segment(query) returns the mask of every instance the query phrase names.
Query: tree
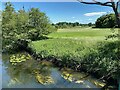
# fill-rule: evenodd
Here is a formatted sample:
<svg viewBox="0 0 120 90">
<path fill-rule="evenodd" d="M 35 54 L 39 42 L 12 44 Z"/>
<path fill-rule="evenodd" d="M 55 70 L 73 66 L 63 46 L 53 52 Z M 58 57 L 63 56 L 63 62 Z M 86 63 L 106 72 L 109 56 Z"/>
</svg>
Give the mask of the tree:
<svg viewBox="0 0 120 90">
<path fill-rule="evenodd" d="M 16 29 L 17 33 L 16 31 L 17 34 L 27 33 L 28 29 L 27 24 L 28 26 L 29 17 L 28 16 L 28 12 L 25 12 L 24 8 L 23 10 L 18 10 L 16 20 L 17 18 L 16 22 L 17 20 L 16 25 L 17 29 L 16 27 L 17 31 Z"/>
<path fill-rule="evenodd" d="M 8 44 L 13 42 L 14 32 L 16 28 L 16 14 L 12 4 L 10 2 L 6 2 L 8 3 L 5 3 L 5 10 L 3 10 L 2 15 L 2 39 L 3 37 L 2 41 L 3 39 L 2 44 L 3 47 L 8 46 L 6 47 L 11 46 Z"/>
<path fill-rule="evenodd" d="M 91 21 L 89 24 L 88 22 L 88 26 L 91 27 L 92 25 Z"/>
<path fill-rule="evenodd" d="M 34 33 L 34 38 L 38 38 L 43 35 L 45 35 L 51 32 L 52 28 L 51 30 L 51 25 L 49 20 L 45 13 L 41 12 L 40 12 L 38 8 L 31 8 L 31 10 L 29 12 L 29 27 L 31 27 L 31 28 L 30 32 L 33 28 L 34 30 L 32 31 L 36 31 Z"/>
<path fill-rule="evenodd" d="M 98 28 L 111 28 L 115 27 L 116 24 L 115 21 L 116 23 L 115 19 L 115 15 L 113 14 L 107 14 L 105 15 L 104 15 L 98 18 L 96 22 L 95 21 L 95 26 Z"/>
<path fill-rule="evenodd" d="M 24 41 L 26 42 L 32 40 L 36 40 L 46 38 L 44 35 L 45 35 L 56 30 L 51 24 L 48 18 L 45 13 L 41 12 L 38 8 L 31 8 L 30 11 L 25 11 L 24 8 L 20 10 L 16 11 L 15 11 L 13 6 L 10 2 L 6 2 L 8 3 L 5 3 L 5 8 L 2 12 L 2 45 L 4 50 L 10 51 L 16 49 L 18 49 L 18 44 L 19 46 L 22 40 L 22 42 Z M 23 42 L 22 44 L 24 44 Z"/>
<path fill-rule="evenodd" d="M 119 0 L 116 2 L 113 0 L 111 0 L 107 2 L 100 2 L 95 0 L 91 0 L 94 2 L 86 2 L 82 0 L 76 0 L 78 1 L 85 4 L 93 4 L 98 5 L 111 7 L 112 8 L 114 12 L 116 17 L 116 21 L 119 29 L 120 27 L 120 14 L 119 10 L 118 10 L 120 6 L 119 7 L 120 1 L 120 0 Z"/>
</svg>

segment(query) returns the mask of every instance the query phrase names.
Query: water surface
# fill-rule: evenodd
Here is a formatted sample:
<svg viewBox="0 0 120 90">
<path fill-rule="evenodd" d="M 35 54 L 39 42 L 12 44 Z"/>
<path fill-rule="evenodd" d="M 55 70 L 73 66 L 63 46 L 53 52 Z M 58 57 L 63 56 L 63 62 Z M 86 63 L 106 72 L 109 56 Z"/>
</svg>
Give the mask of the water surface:
<svg viewBox="0 0 120 90">
<path fill-rule="evenodd" d="M 2 76 L 3 74 L 2 81 L 2 87 L 5 88 L 98 88 L 99 86 L 94 83 L 93 84 L 94 80 L 96 83 L 97 79 L 89 77 L 82 79 L 80 83 L 75 83 L 75 81 L 71 81 L 66 79 L 63 77 L 63 73 L 64 71 L 67 72 L 67 71 L 64 70 L 60 71 L 59 68 L 56 67 L 52 65 L 42 64 L 44 63 L 39 64 L 39 66 L 37 65 L 35 65 L 39 63 L 37 61 L 37 63 L 33 62 L 36 60 L 32 61 L 29 61 L 29 60 L 19 65 L 15 65 L 17 66 L 11 64 L 9 59 L 9 55 L 3 55 L 3 60 L 0 60 L 0 64 L 2 64 Z M 44 85 L 39 82 L 38 81 L 36 78 L 36 74 L 32 71 L 34 71 L 35 68 L 37 72 L 38 70 L 40 74 L 44 76 L 47 75 L 48 75 L 53 79 L 54 83 L 52 83 Z M 73 77 L 77 79 L 75 76 L 86 76 L 82 73 L 83 74 L 76 72 L 72 72 L 71 74 Z M 34 64 L 32 63 L 36 63 Z M 40 68 L 42 69 L 39 69 Z M 68 73 L 69 75 L 69 72 Z"/>
</svg>

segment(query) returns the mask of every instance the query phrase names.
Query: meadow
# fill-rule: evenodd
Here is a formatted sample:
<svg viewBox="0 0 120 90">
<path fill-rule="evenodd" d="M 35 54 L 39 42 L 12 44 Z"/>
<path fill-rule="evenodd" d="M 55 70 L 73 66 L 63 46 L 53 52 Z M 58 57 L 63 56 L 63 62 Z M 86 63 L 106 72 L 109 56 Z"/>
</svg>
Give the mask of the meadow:
<svg viewBox="0 0 120 90">
<path fill-rule="evenodd" d="M 47 54 L 50 55 L 57 55 L 59 56 L 71 53 L 75 55 L 78 53 L 79 56 L 79 53 L 77 52 L 81 52 L 80 53 L 82 52 L 80 51 L 85 52 L 84 49 L 85 51 L 88 47 L 90 49 L 95 48 L 96 44 L 99 42 L 108 42 L 115 41 L 115 39 L 112 39 L 106 40 L 106 36 L 111 35 L 117 33 L 117 30 L 113 31 L 110 29 L 100 29 L 84 28 L 73 28 L 69 29 L 58 29 L 58 31 L 56 32 L 54 32 L 48 35 L 47 37 L 51 38 L 50 39 L 37 41 L 32 41 L 30 45 L 32 45 L 30 46 L 38 52 L 39 52 L 43 51 L 46 52 L 46 56 Z"/>
</svg>

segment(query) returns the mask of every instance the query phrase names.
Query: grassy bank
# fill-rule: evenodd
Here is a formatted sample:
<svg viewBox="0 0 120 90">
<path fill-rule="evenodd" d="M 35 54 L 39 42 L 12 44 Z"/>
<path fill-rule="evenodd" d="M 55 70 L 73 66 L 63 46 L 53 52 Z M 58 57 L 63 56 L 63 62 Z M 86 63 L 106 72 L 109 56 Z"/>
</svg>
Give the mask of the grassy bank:
<svg viewBox="0 0 120 90">
<path fill-rule="evenodd" d="M 120 72 L 119 70 L 120 65 L 119 58 L 120 60 L 118 46 L 119 46 L 119 42 L 114 39 L 115 40 L 105 40 L 105 36 L 112 34 L 113 34 L 110 30 L 104 29 L 93 29 L 93 31 L 90 27 L 90 29 L 79 29 L 79 31 L 77 27 L 74 32 L 73 29 L 69 29 L 58 30 L 58 32 L 50 34 L 49 37 L 52 37 L 52 39 L 36 41 L 34 41 L 30 43 L 30 47 L 34 50 L 40 55 L 43 57 L 41 58 L 56 58 L 56 62 L 57 60 L 61 66 L 62 67 L 69 67 L 78 70 L 83 70 L 90 73 L 94 73 L 103 79 L 109 80 L 110 78 L 112 79 L 116 79 L 120 76 Z M 79 36 L 79 39 L 75 39 L 78 38 Z"/>
</svg>

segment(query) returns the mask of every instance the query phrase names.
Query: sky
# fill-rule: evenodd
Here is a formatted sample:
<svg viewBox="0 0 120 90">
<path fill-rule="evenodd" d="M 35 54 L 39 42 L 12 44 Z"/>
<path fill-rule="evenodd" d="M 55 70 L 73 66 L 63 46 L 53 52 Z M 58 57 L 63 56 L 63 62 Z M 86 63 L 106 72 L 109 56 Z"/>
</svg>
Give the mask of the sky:
<svg viewBox="0 0 120 90">
<path fill-rule="evenodd" d="M 77 2 L 12 2 L 12 3 L 14 6 L 15 10 L 23 9 L 22 8 L 24 5 L 25 9 L 26 10 L 27 10 L 33 7 L 35 8 L 39 8 L 40 11 L 45 12 L 48 17 L 52 23 L 65 22 L 63 21 L 70 22 L 77 22 L 85 24 L 86 23 L 91 23 L 89 22 L 95 23 L 96 19 L 102 15 L 113 12 L 112 8 L 103 6 L 95 5 L 88 5 Z M 4 3 L 2 3 L 2 7 L 4 10 Z"/>
</svg>

